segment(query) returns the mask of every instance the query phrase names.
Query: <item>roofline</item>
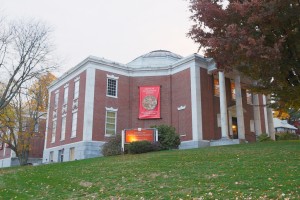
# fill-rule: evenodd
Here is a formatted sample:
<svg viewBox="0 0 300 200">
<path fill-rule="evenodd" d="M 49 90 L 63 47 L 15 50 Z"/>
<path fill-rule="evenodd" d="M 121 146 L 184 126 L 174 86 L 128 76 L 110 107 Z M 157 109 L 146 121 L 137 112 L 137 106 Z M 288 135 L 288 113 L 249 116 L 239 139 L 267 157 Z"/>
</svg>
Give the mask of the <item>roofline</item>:
<svg viewBox="0 0 300 200">
<path fill-rule="evenodd" d="M 51 83 L 51 85 L 47 88 L 50 90 L 58 83 L 62 80 L 70 76 L 77 71 L 81 69 L 81 67 L 85 65 L 90 62 L 92 63 L 96 63 L 101 64 L 115 68 L 122 71 L 129 74 L 127 75 L 130 76 L 133 72 L 146 71 L 160 70 L 162 71 L 167 70 L 171 70 L 179 66 L 189 62 L 193 60 L 198 61 L 206 65 L 208 70 L 211 70 L 212 68 L 216 68 L 216 64 L 212 58 L 206 58 L 196 53 L 194 53 L 175 62 L 173 64 L 162 67 L 151 68 L 151 70 L 147 67 L 137 68 L 131 67 L 126 64 L 123 64 L 94 56 L 89 56 L 79 63 L 72 68 L 67 71 L 61 76 Z"/>
</svg>

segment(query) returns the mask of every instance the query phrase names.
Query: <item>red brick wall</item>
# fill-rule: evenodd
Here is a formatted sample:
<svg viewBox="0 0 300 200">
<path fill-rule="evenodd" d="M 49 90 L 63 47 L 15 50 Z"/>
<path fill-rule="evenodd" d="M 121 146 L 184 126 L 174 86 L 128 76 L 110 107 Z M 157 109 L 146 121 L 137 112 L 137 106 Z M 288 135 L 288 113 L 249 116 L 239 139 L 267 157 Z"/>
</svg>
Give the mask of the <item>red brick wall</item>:
<svg viewBox="0 0 300 200">
<path fill-rule="evenodd" d="M 128 124 L 129 124 L 129 95 L 129 77 L 123 76 L 118 74 L 114 74 L 106 71 L 96 70 L 95 86 L 94 99 L 93 133 L 92 140 L 100 141 L 104 141 L 108 138 L 105 137 L 105 127 L 106 107 L 111 108 L 118 109 L 117 114 L 117 134 L 120 134 L 123 129 L 130 128 Z M 106 96 L 107 82 L 107 75 L 113 75 L 120 78 L 118 80 L 118 85 L 117 98 L 110 97 Z"/>
<path fill-rule="evenodd" d="M 202 68 L 200 70 L 201 89 L 202 119 L 203 139 L 206 140 L 212 140 L 216 138 L 215 133 L 215 127 L 217 127 L 217 125 L 215 125 L 217 121 L 217 113 L 215 113 L 214 96 L 214 89 L 213 76 L 208 74 L 207 70 Z"/>
<path fill-rule="evenodd" d="M 131 77 L 130 86 L 131 91 L 130 94 L 130 98 L 131 118 L 132 120 L 130 126 L 133 128 L 148 128 L 152 125 L 168 124 L 170 125 L 172 121 L 171 109 L 172 105 L 171 100 L 171 84 L 172 80 L 171 76 L 163 76 L 155 77 L 157 76 L 153 77 Z M 161 86 L 161 92 L 160 96 L 161 100 L 161 119 L 138 119 L 139 109 L 139 86 Z"/>
<path fill-rule="evenodd" d="M 172 111 L 170 114 L 172 117 L 172 126 L 176 128 L 177 133 L 181 135 L 181 141 L 192 140 L 192 130 L 191 97 L 191 86 L 190 73 L 190 69 L 186 69 L 186 70 L 180 72 L 173 75 L 172 74 L 171 81 L 171 94 L 172 98 L 171 99 Z M 182 110 L 178 111 L 178 107 L 180 107 L 181 106 L 186 106 L 186 108 Z"/>
<path fill-rule="evenodd" d="M 250 124 L 250 120 L 254 120 L 253 106 L 252 105 L 247 103 L 247 97 L 246 90 L 244 89 L 242 89 L 242 98 L 243 108 L 247 111 L 245 112 L 244 113 L 244 119 L 245 133 L 245 137 L 247 141 L 252 142 L 256 141 L 256 137 L 255 132 L 251 132 Z"/>
<path fill-rule="evenodd" d="M 78 76 L 74 77 L 73 79 L 69 81 L 69 89 L 67 107 L 66 123 L 66 127 L 65 140 L 60 141 L 61 133 L 62 111 L 63 102 L 64 94 L 64 84 L 58 88 L 59 92 L 59 98 L 57 110 L 57 115 L 56 122 L 57 120 L 56 131 L 56 139 L 54 143 L 51 143 L 52 133 L 52 128 L 53 116 L 54 106 L 55 90 L 51 92 L 50 102 L 49 117 L 48 129 L 47 140 L 47 148 L 49 148 L 75 142 L 82 141 L 83 135 L 83 131 L 84 109 L 85 94 L 86 80 L 86 70 L 79 75 L 80 79 L 79 87 L 78 108 L 77 129 L 77 133 L 75 138 L 71 138 L 72 120 L 72 109 L 74 93 L 74 81 Z"/>
<path fill-rule="evenodd" d="M 46 121 L 45 119 L 41 119 L 40 121 L 39 119 L 39 132 L 35 134 L 36 135 L 32 138 L 31 145 L 29 153 L 29 157 L 34 158 L 41 158 L 43 157 L 43 153 L 45 137 Z"/>
</svg>

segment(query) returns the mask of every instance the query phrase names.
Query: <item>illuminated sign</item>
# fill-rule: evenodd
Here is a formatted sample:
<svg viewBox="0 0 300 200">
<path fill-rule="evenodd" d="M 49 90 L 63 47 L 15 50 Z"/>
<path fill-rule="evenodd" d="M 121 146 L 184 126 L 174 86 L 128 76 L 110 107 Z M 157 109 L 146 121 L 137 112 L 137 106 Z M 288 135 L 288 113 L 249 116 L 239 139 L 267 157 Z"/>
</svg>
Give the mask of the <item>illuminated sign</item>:
<svg viewBox="0 0 300 200">
<path fill-rule="evenodd" d="M 131 130 L 125 130 L 125 143 L 129 143 L 137 141 L 143 141 L 145 140 L 150 142 L 154 142 L 155 140 L 155 130 L 153 129 L 135 129 Z"/>
<path fill-rule="evenodd" d="M 126 129 L 122 131 L 122 150 L 124 150 L 124 145 L 132 142 L 141 141 L 145 141 L 154 142 L 158 141 L 158 133 L 157 129 L 145 129 L 140 128 L 136 129 Z"/>
</svg>

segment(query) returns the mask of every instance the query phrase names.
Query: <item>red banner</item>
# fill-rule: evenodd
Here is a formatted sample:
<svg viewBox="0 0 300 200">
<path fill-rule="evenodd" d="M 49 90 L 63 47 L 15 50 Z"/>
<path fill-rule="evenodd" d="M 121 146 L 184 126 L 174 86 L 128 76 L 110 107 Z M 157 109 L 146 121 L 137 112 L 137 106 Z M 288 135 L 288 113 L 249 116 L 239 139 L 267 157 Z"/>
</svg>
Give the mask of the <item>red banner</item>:
<svg viewBox="0 0 300 200">
<path fill-rule="evenodd" d="M 139 119 L 155 119 L 160 118 L 160 86 L 144 86 L 139 88 L 140 90 L 140 96 L 139 115 Z"/>
</svg>

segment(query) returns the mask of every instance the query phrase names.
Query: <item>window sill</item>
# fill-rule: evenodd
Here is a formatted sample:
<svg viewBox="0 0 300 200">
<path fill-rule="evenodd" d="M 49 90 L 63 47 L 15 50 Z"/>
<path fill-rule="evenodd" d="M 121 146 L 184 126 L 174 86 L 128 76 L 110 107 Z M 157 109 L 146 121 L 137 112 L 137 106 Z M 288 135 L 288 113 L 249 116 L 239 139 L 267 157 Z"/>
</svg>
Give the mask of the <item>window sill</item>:
<svg viewBox="0 0 300 200">
<path fill-rule="evenodd" d="M 114 98 L 118 98 L 118 96 L 117 96 L 105 95 L 108 97 Z"/>
<path fill-rule="evenodd" d="M 73 139 L 71 138 L 76 138 L 76 136 L 72 136 L 69 138 Z"/>
<path fill-rule="evenodd" d="M 105 134 L 105 137 L 115 137 L 117 135 L 113 134 L 115 135 L 109 134 L 111 135 Z"/>
</svg>

